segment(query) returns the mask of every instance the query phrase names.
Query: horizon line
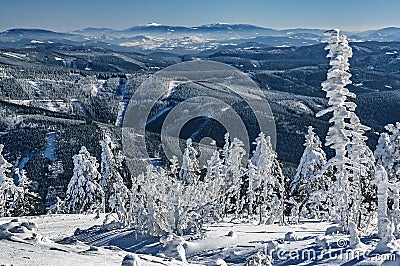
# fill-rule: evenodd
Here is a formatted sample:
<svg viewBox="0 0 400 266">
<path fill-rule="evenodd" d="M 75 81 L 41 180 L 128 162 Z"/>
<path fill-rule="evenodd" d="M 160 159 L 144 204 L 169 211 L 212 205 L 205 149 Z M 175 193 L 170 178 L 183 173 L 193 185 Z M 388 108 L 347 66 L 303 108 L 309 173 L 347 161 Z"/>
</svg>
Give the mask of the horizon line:
<svg viewBox="0 0 400 266">
<path fill-rule="evenodd" d="M 236 23 L 216 22 L 212 22 L 204 24 L 196 25 L 181 25 L 163 24 L 154 22 L 150 22 L 146 24 L 136 24 L 128 27 L 120 28 L 113 28 L 105 26 L 89 26 L 76 29 L 68 30 L 59 30 L 50 28 L 40 27 L 26 27 L 20 26 L 13 28 L 8 28 L 1 31 L 0 32 L 5 32 L 11 30 L 15 30 L 19 29 L 24 30 L 45 30 L 60 33 L 69 33 L 81 31 L 87 29 L 106 29 L 115 31 L 119 31 L 128 30 L 135 27 L 157 27 L 164 26 L 175 27 L 192 28 L 208 26 L 215 25 L 247 25 L 267 29 L 275 30 L 279 31 L 290 30 L 304 29 L 311 30 L 328 30 L 332 28 L 337 28 L 342 31 L 355 33 L 360 32 L 379 30 L 390 28 L 396 28 L 400 29 L 400 25 L 387 25 L 357 28 L 358 29 L 348 29 L 335 26 L 329 27 L 318 27 L 314 26 L 310 27 L 306 26 L 286 27 L 271 27 L 263 26 L 255 24 L 247 23 Z"/>
</svg>

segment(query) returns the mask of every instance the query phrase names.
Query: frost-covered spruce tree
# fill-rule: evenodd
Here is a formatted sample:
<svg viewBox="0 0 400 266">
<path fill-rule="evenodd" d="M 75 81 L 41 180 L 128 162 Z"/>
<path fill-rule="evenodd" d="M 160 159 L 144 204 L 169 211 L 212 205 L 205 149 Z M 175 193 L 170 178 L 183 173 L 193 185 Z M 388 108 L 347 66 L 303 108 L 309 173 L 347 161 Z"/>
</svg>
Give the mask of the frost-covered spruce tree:
<svg viewBox="0 0 400 266">
<path fill-rule="evenodd" d="M 244 169 L 242 165 L 242 161 L 246 153 L 243 147 L 244 143 L 236 138 L 234 138 L 227 149 L 223 151 L 224 157 L 224 170 L 223 172 L 226 180 L 223 188 L 225 192 L 224 198 L 222 204 L 223 208 L 225 209 L 224 214 L 230 214 L 234 213 L 236 218 L 237 218 L 242 209 L 241 190 L 242 185 L 243 181 L 242 178 L 244 174 Z"/>
<path fill-rule="evenodd" d="M 257 186 L 260 181 L 260 179 L 257 172 L 257 168 L 249 159 L 247 170 L 248 182 L 248 186 L 246 192 L 247 201 L 248 207 L 248 218 L 251 219 L 254 215 L 255 211 L 255 207 L 260 206 L 259 203 L 258 205 L 259 201 L 260 194 L 258 190 L 258 186 Z M 253 182 L 257 180 L 257 183 Z M 261 216 L 260 219 L 258 220 L 261 220 Z M 256 185 L 256 187 L 253 186 Z"/>
<path fill-rule="evenodd" d="M 385 126 L 386 132 L 381 133 L 376 149 L 374 153 L 376 160 L 377 165 L 383 166 L 387 172 L 389 180 L 392 182 L 400 182 L 400 122 L 398 122 L 394 124 L 389 124 Z"/>
<path fill-rule="evenodd" d="M 376 248 L 376 251 L 381 252 L 388 252 L 389 250 L 388 245 L 395 239 L 393 235 L 393 226 L 391 222 L 388 217 L 388 210 L 387 205 L 388 197 L 388 193 L 390 186 L 388 175 L 384 167 L 380 165 L 377 165 L 376 170 L 376 177 L 374 182 L 377 186 L 378 210 L 377 208 L 378 220 L 378 235 L 380 239 L 381 239 Z"/>
<path fill-rule="evenodd" d="M 129 199 L 129 191 L 125 184 L 124 185 L 123 179 L 120 173 L 116 171 L 115 177 L 115 181 L 112 183 L 111 188 L 110 195 L 108 200 L 108 204 L 111 213 L 116 213 L 119 221 L 123 223 L 123 224 L 127 224 L 127 210 Z"/>
<path fill-rule="evenodd" d="M 109 136 L 106 136 L 105 139 L 101 140 L 100 144 L 102 148 L 101 159 L 101 178 L 99 184 L 101 185 L 105 195 L 106 211 L 109 211 L 111 213 L 116 213 L 119 221 L 125 224 L 127 221 L 126 215 L 128 202 L 129 198 L 128 194 L 128 190 L 124 183 L 120 170 L 122 167 L 123 155 L 119 152 L 115 157 L 113 151 L 115 146 L 112 142 Z"/>
<path fill-rule="evenodd" d="M 198 153 L 196 149 L 192 146 L 192 141 L 189 137 L 186 142 L 186 147 L 183 154 L 182 163 L 179 173 L 179 176 L 182 181 L 187 184 L 193 184 L 197 182 L 199 178 L 198 171 L 199 173 L 199 169 L 197 157 Z"/>
<path fill-rule="evenodd" d="M 361 124 L 360 120 L 354 112 L 350 112 L 350 117 L 349 122 L 351 126 L 351 141 L 347 147 L 349 162 L 348 164 L 350 168 L 349 173 L 349 195 L 350 215 L 349 219 L 355 223 L 358 228 L 361 228 L 364 218 L 368 218 L 370 211 L 372 214 L 371 205 L 375 196 L 375 191 L 372 183 L 375 173 L 375 159 L 373 153 L 366 143 L 368 138 L 364 135 L 366 131 L 370 130 L 370 128 Z"/>
<path fill-rule="evenodd" d="M 218 151 L 214 151 L 210 159 L 211 160 L 207 160 L 206 173 L 204 180 L 205 181 L 223 178 L 223 167 L 224 169 L 223 161 L 220 157 L 220 153 Z"/>
<path fill-rule="evenodd" d="M 221 203 L 224 198 L 225 191 L 224 190 L 224 186 L 225 178 L 223 161 L 220 157 L 220 152 L 215 150 L 211 157 L 207 162 L 206 170 L 206 174 L 204 178 L 204 182 L 209 185 L 208 188 L 211 198 L 213 198 L 215 203 Z M 214 204 L 214 206 L 209 206 L 213 208 L 209 211 L 209 215 L 213 215 L 216 219 L 220 219 L 222 210 L 220 204 Z"/>
<path fill-rule="evenodd" d="M 17 188 L 18 194 L 17 192 L 17 197 L 13 203 L 12 202 L 13 208 L 13 216 L 17 216 L 33 214 L 37 209 L 40 197 L 37 193 L 31 190 L 31 186 L 32 182 L 26 175 L 26 171 L 22 169 L 16 168 L 15 170 L 15 174 L 17 177 L 18 183 Z"/>
<path fill-rule="evenodd" d="M 324 175 L 320 175 L 320 171 L 325 165 L 327 161 L 325 152 L 322 150 L 320 138 L 314 133 L 312 126 L 308 126 L 308 131 L 305 137 L 305 144 L 304 142 L 305 149 L 299 163 L 296 174 L 290 184 L 290 195 L 299 205 L 299 212 L 307 216 L 314 210 L 309 210 L 308 208 L 316 205 L 309 202 L 311 193 L 321 190 L 326 191 L 328 185 Z"/>
<path fill-rule="evenodd" d="M 341 34 L 339 30 L 334 29 L 326 32 L 328 39 L 328 44 L 325 49 L 329 51 L 327 57 L 331 58 L 330 63 L 331 67 L 328 71 L 327 80 L 322 83 L 322 88 L 326 93 L 329 107 L 317 113 L 317 118 L 328 113 L 332 113 L 332 117 L 329 121 L 331 125 L 328 131 L 325 145 L 330 147 L 335 150 L 335 155 L 327 163 L 322 172 L 327 171 L 328 167 L 334 169 L 334 175 L 335 181 L 330 192 L 334 196 L 332 210 L 333 219 L 339 220 L 343 226 L 347 228 L 350 216 L 351 216 L 349 206 L 351 199 L 349 199 L 349 177 L 351 173 L 351 168 L 348 150 L 348 146 L 351 142 L 353 125 L 350 120 L 356 107 L 355 103 L 348 100 L 348 97 L 355 97 L 355 94 L 350 92 L 345 86 L 351 84 L 348 59 L 352 56 L 352 50 L 345 36 Z"/>
<path fill-rule="evenodd" d="M 104 139 L 100 141 L 99 142 L 102 150 L 101 155 L 101 162 L 100 169 L 101 177 L 98 183 L 102 186 L 105 196 L 106 207 L 106 211 L 108 210 L 108 206 L 107 206 L 110 196 L 111 186 L 113 182 L 111 182 L 111 178 L 112 180 L 115 175 L 113 167 L 114 162 L 115 163 L 114 155 L 111 149 L 115 146 L 108 135 L 106 135 Z"/>
<path fill-rule="evenodd" d="M 256 147 L 254 152 L 250 160 L 248 176 L 249 180 L 249 186 L 251 192 L 256 198 L 247 200 L 253 204 L 253 209 L 248 211 L 253 213 L 256 212 L 259 216 L 259 222 L 270 224 L 278 220 L 282 222 L 283 218 L 284 185 L 283 187 L 284 177 L 276 153 L 273 149 L 269 136 L 267 137 L 261 132 L 255 141 Z"/>
<path fill-rule="evenodd" d="M 390 210 L 390 218 L 392 222 L 394 230 L 394 234 L 396 237 L 400 236 L 400 184 L 396 183 L 398 184 L 394 184 L 391 189 L 392 191 L 393 199 L 393 203 L 392 210 Z"/>
<path fill-rule="evenodd" d="M 73 156 L 74 168 L 72 177 L 68 185 L 65 200 L 65 207 L 67 212 L 72 213 L 92 213 L 100 211 L 104 213 L 104 192 L 102 188 L 98 183 L 100 179 L 100 174 L 97 169 L 98 167 L 97 159 L 91 155 L 83 145 L 78 154 Z"/>
<path fill-rule="evenodd" d="M 10 175 L 10 170 L 12 166 L 9 162 L 6 161 L 2 154 L 4 146 L 3 144 L 0 144 L 0 217 L 9 216 L 11 215 L 13 210 L 12 207 L 13 202 L 17 199 L 18 193 L 17 187 L 14 183 L 13 179 Z"/>
<path fill-rule="evenodd" d="M 389 217 L 392 222 L 395 229 L 395 234 L 399 235 L 400 227 L 400 217 L 399 196 L 400 174 L 400 123 L 398 122 L 394 124 L 390 124 L 385 126 L 386 132 L 381 133 L 376 149 L 374 153 L 376 160 L 376 164 L 384 168 L 386 173 L 388 177 L 388 181 L 392 184 L 388 193 L 388 197 L 390 201 L 393 201 L 393 204 L 390 209 L 387 210 L 390 215 Z"/>
</svg>

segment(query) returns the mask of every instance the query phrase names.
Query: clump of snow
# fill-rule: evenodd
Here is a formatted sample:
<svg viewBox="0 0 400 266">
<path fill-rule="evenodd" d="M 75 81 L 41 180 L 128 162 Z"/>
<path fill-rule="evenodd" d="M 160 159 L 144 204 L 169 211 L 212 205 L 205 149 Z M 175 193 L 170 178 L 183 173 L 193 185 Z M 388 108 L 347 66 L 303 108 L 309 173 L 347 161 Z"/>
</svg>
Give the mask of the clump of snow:
<svg viewBox="0 0 400 266">
<path fill-rule="evenodd" d="M 181 260 L 182 262 L 186 262 L 186 254 L 184 247 L 185 241 L 183 237 L 178 236 L 174 234 L 169 234 L 168 236 L 164 236 L 160 238 L 160 243 L 164 244 L 163 245 L 158 255 L 163 256 L 170 258 Z"/>
<path fill-rule="evenodd" d="M 219 258 L 218 258 L 216 262 L 216 265 L 219 266 L 227 266 L 227 264 L 223 259 Z"/>
<path fill-rule="evenodd" d="M 0 240 L 5 239 L 17 242 L 30 243 L 32 244 L 36 242 L 38 237 L 37 230 L 37 226 L 34 222 L 24 221 L 20 221 L 17 219 L 12 219 L 11 221 L 4 224 L 0 225 Z"/>
<path fill-rule="evenodd" d="M 138 266 L 142 265 L 141 263 L 141 259 L 135 254 L 129 254 L 125 256 L 122 262 L 121 266 Z"/>
</svg>

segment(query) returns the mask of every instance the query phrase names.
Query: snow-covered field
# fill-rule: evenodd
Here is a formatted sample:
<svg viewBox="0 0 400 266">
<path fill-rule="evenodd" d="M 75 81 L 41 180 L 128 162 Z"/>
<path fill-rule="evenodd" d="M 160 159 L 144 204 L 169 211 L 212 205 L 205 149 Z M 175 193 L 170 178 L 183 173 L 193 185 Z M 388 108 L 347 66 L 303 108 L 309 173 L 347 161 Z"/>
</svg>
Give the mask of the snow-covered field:
<svg viewBox="0 0 400 266">
<path fill-rule="evenodd" d="M 182 262 L 179 256 L 172 258 L 161 255 L 166 250 L 158 237 L 146 237 L 138 235 L 136 231 L 131 229 L 120 229 L 109 227 L 101 227 L 104 217 L 97 218 L 93 215 L 71 215 L 60 214 L 52 215 L 15 218 L 14 222 L 8 223 L 14 218 L 0 218 L 0 265 L 121 265 L 125 256 L 129 254 L 141 263 L 137 265 L 224 265 L 222 259 L 228 265 L 244 265 L 249 257 L 260 250 L 272 254 L 274 259 L 274 265 L 400 265 L 400 257 L 394 254 L 370 254 L 377 242 L 373 239 L 361 239 L 366 244 L 354 249 L 348 248 L 348 236 L 339 234 L 325 235 L 325 230 L 333 225 L 328 222 L 304 221 L 296 225 L 267 225 L 224 223 L 205 225 L 205 234 L 204 238 L 186 239 L 183 244 L 188 262 Z M 35 223 L 37 228 L 27 225 L 33 225 L 23 221 Z M 289 231 L 294 233 L 286 235 Z"/>
</svg>

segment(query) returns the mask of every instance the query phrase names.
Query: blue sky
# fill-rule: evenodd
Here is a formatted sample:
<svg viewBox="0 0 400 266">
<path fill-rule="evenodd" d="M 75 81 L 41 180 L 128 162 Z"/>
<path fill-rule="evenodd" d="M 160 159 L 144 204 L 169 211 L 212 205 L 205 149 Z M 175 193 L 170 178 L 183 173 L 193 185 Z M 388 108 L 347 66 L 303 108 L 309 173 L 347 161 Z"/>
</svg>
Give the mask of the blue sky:
<svg viewBox="0 0 400 266">
<path fill-rule="evenodd" d="M 97 0 L 70 0 L 66 1 L 56 0 L 0 0 L 0 31 L 12 28 L 42 28 L 60 31 L 66 31 L 88 27 L 107 27 L 119 29 L 127 28 L 134 25 L 140 25 L 155 22 L 163 24 L 192 26 L 216 22 L 239 23 L 246 23 L 278 29 L 302 27 L 313 28 L 329 28 L 336 27 L 346 30 L 360 30 L 380 28 L 390 26 L 400 26 L 400 0 L 335 0 L 331 1 L 321 0 L 249 0 L 245 1 L 233 0 Z"/>
</svg>

